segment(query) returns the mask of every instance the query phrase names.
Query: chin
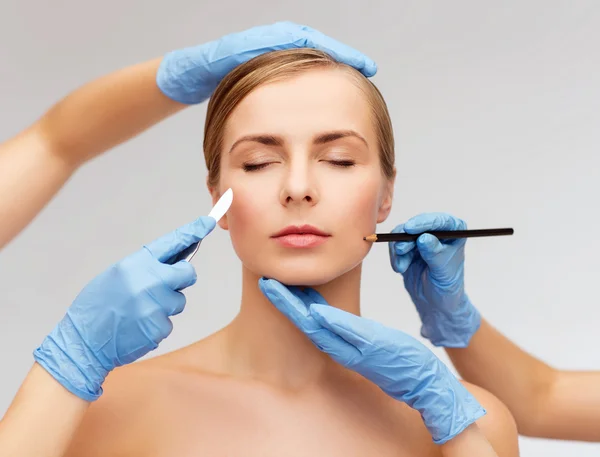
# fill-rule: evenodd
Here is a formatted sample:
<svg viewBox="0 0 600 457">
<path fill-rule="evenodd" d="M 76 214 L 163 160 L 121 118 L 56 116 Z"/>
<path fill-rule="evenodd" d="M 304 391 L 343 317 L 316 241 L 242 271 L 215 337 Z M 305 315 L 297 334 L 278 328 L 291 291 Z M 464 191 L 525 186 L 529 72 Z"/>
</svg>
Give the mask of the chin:
<svg viewBox="0 0 600 457">
<path fill-rule="evenodd" d="M 299 286 L 316 287 L 330 282 L 339 277 L 339 275 L 327 274 L 319 271 L 317 275 L 315 272 L 308 272 L 303 270 L 295 271 L 282 271 L 278 269 L 270 274 L 264 274 L 265 277 L 275 279 L 283 284 L 290 286 Z"/>
<path fill-rule="evenodd" d="M 360 258 L 352 259 L 339 259 L 335 262 L 320 259 L 279 259 L 275 262 L 265 261 L 260 265 L 256 265 L 251 269 L 260 276 L 274 279 L 288 286 L 298 286 L 317 287 L 331 282 L 340 277 L 357 266 L 363 260 L 364 256 L 360 256 Z"/>
</svg>

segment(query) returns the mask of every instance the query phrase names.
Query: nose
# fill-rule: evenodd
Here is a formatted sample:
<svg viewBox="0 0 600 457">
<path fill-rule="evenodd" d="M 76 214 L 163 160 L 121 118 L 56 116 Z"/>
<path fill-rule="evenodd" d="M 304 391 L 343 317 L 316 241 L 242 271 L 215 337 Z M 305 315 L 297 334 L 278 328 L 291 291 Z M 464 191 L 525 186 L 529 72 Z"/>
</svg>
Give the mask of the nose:
<svg viewBox="0 0 600 457">
<path fill-rule="evenodd" d="M 280 199 L 282 205 L 287 206 L 299 204 L 313 206 L 318 202 L 319 196 L 317 190 L 315 175 L 311 171 L 309 165 L 306 161 L 292 161 L 288 169 L 284 178 L 281 190 Z"/>
</svg>

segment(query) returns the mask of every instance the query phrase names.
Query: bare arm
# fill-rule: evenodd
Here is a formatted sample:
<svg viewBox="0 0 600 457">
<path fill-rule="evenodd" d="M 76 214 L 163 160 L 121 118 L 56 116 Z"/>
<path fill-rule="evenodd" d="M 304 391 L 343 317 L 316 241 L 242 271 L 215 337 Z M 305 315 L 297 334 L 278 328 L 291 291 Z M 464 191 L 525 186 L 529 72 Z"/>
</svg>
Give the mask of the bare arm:
<svg viewBox="0 0 600 457">
<path fill-rule="evenodd" d="M 287 21 L 228 35 L 212 42 L 171 52 L 161 58 L 126 68 L 89 83 L 60 101 L 33 125 L 0 146 L 0 249 L 12 240 L 50 200 L 79 166 L 101 153 L 129 139 L 187 106 L 206 100 L 223 77 L 237 66 L 263 52 L 296 47 L 300 39 L 309 47 L 326 50 L 342 62 L 353 66 L 368 76 L 375 75 L 376 65 L 361 53 L 308 27 Z M 110 275 L 102 276 L 102 281 L 115 281 L 98 289 L 111 292 L 107 297 L 93 293 L 76 306 L 78 319 L 86 323 L 86 333 L 71 322 L 75 313 L 55 327 L 57 338 L 46 338 L 33 357 L 49 371 L 35 364 L 0 425 L 0 455 L 50 457 L 62 455 L 88 406 L 86 401 L 101 394 L 100 387 L 106 374 L 134 354 L 140 357 L 157 346 L 170 332 L 165 310 L 181 310 L 177 285 L 192 284 L 196 277 L 192 267 L 161 268 L 162 273 L 171 275 L 168 281 L 156 274 L 144 274 L 147 270 L 156 271 L 156 264 L 205 237 L 214 227 L 208 218 L 201 218 L 158 240 L 153 253 L 146 247 L 131 256 L 133 260 L 117 275 L 133 275 L 144 284 L 134 288 L 122 287 L 130 281 Z M 137 291 L 172 287 L 156 295 L 135 293 Z M 101 364 L 91 348 L 107 351 Z M 128 323 L 105 327 L 101 323 L 112 323 L 115 316 Z M 115 344 L 90 345 L 88 341 L 100 339 L 104 342 L 113 340 Z M 126 328 L 127 338 L 112 334 Z M 131 330 L 138 328 L 137 339 L 132 337 Z M 161 302 L 144 298 L 161 296 Z M 109 313 L 111 318 L 102 318 L 103 313 Z M 79 392 L 78 398 L 68 392 Z M 129 270 L 139 268 L 136 275 Z M 121 285 L 120 295 L 114 292 Z"/>
<path fill-rule="evenodd" d="M 65 453 L 88 408 L 89 403 L 72 394 L 61 385 L 40 366 L 34 364 L 4 417 L 0 423 L 0 455 L 8 457 L 60 457 Z"/>
<path fill-rule="evenodd" d="M 0 199 L 0 248 L 12 240 L 54 196 L 79 166 L 103 152 L 127 140 L 186 106 L 167 98 L 156 85 L 156 73 L 161 60 L 157 59 L 120 70 L 91 82 L 70 94 L 54 106 L 32 126 L 0 146 L 0 195 L 7 196 Z M 25 457 L 34 456 L 56 457 L 63 456 L 90 404 L 69 392 L 40 366 L 35 363 L 0 424 L 0 455 Z"/>
<path fill-rule="evenodd" d="M 187 106 L 172 100 L 164 95 L 156 85 L 156 75 L 161 58 L 117 71 L 87 84 L 68 95 L 31 126 L 13 138 L 0 145 L 0 206 L 0 249 L 12 240 L 22 229 L 26 227 L 59 190 L 79 166 L 99 154 L 133 137 L 162 120 Z"/>
<path fill-rule="evenodd" d="M 600 373 L 566 372 L 555 370 L 522 350 L 483 320 L 480 329 L 475 333 L 467 348 L 446 348 L 447 352 L 458 371 L 468 381 L 487 389 L 506 404 L 514 416 L 520 433 L 524 435 L 557 439 L 588 441 L 600 441 Z"/>
</svg>

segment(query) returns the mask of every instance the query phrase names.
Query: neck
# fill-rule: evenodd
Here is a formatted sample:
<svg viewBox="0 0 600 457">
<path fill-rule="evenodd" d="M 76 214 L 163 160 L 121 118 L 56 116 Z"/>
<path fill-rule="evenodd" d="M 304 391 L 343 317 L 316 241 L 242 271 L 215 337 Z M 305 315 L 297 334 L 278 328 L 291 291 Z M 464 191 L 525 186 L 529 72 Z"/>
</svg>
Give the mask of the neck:
<svg viewBox="0 0 600 457">
<path fill-rule="evenodd" d="M 231 359 L 230 369 L 234 374 L 258 379 L 290 389 L 297 389 L 316 383 L 323 375 L 325 370 L 331 368 L 332 360 L 316 348 L 305 335 L 290 322 L 262 293 L 258 287 L 259 276 L 244 268 L 243 273 L 242 299 L 240 312 L 227 329 L 227 336 Z M 360 286 L 361 264 L 352 270 L 330 282 L 321 286 L 314 287 L 330 305 L 358 315 L 360 314 Z"/>
</svg>

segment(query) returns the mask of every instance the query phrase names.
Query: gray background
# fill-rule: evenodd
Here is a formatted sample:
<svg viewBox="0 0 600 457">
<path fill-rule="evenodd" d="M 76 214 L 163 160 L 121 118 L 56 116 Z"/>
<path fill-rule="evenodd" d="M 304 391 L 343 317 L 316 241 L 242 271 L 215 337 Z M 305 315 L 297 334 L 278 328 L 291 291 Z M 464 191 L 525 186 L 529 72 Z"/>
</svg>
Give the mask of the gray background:
<svg viewBox="0 0 600 457">
<path fill-rule="evenodd" d="M 173 0 L 162 2 L 131 0 L 30 2 L 3 0 L 0 6 L 0 139 L 7 139 L 32 122 L 62 96 L 87 81 L 121 67 L 158 56 L 174 48 L 200 43 L 253 26 L 285 19 L 305 23 L 362 50 L 378 62 L 379 72 L 375 80 L 389 103 L 397 139 L 398 178 L 392 217 L 379 228 L 385 231 L 419 211 L 449 211 L 466 219 L 471 228 L 514 226 L 515 237 L 468 241 L 467 282 L 469 293 L 483 314 L 510 338 L 554 366 L 569 369 L 600 369 L 597 327 L 600 315 L 597 306 L 600 211 L 596 210 L 599 185 L 600 103 L 598 44 L 600 40 L 600 4 L 590 1 L 389 1 L 355 2 L 262 0 L 226 2 Z M 187 110 L 82 168 L 38 218 L 0 254 L 0 368 L 0 412 L 4 412 L 31 364 L 31 352 L 58 321 L 81 288 L 107 266 L 155 238 L 209 210 L 201 145 L 205 105 Z M 227 286 L 239 283 L 240 267 L 225 231 L 217 230 L 195 260 L 200 284 L 189 291 L 186 312 L 175 318 L 175 331 L 156 352 L 163 353 L 199 339 L 226 324 L 238 310 L 239 287 Z M 376 245 L 367 259 L 363 284 L 364 314 L 418 336 L 419 320 L 398 276 L 390 270 L 386 245 Z M 522 438 L 522 455 L 596 457 L 600 445 L 564 443 Z"/>
</svg>

